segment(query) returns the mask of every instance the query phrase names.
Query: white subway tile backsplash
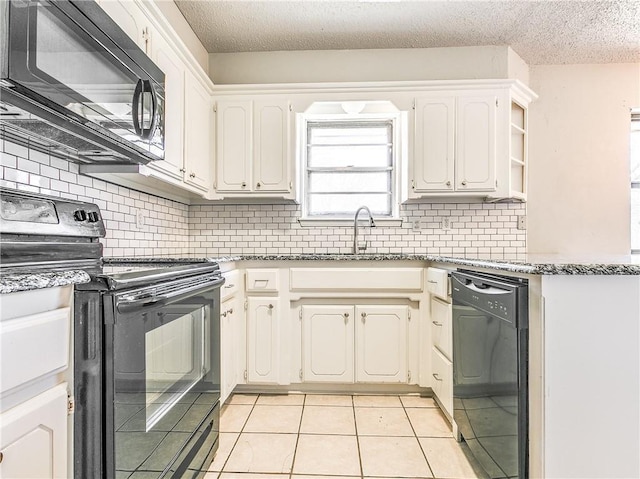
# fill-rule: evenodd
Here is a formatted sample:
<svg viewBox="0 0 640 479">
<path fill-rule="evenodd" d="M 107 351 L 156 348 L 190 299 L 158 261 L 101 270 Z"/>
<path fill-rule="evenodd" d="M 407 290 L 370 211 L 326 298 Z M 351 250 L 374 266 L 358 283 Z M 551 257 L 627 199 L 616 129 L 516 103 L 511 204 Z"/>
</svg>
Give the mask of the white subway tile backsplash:
<svg viewBox="0 0 640 479">
<path fill-rule="evenodd" d="M 352 246 L 352 225 L 304 228 L 297 221 L 301 216 L 301 208 L 292 204 L 233 205 L 229 204 L 186 205 L 81 175 L 77 164 L 5 141 L 0 141 L 1 186 L 93 202 L 100 207 L 107 229 L 107 235 L 103 242 L 105 256 L 218 256 L 251 254 L 350 253 Z M 375 253 L 437 254 L 443 255 L 466 254 L 485 258 L 497 254 L 514 258 L 526 251 L 526 233 L 517 229 L 517 217 L 526 215 L 525 205 L 516 203 L 414 203 L 401 206 L 400 213 L 403 223 L 398 227 L 361 228 L 362 237 L 369 241 L 369 251 Z M 142 211 L 144 226 L 136 227 L 136 213 Z M 443 230 L 441 221 L 449 217 L 451 229 Z M 420 229 L 413 230 L 417 223 Z"/>
</svg>

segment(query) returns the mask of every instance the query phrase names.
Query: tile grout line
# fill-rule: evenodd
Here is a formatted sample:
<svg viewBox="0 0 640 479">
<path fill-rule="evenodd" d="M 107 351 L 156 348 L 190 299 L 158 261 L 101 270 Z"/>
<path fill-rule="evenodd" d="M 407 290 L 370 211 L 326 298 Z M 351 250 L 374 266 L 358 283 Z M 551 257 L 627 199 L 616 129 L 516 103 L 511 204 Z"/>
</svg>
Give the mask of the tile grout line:
<svg viewBox="0 0 640 479">
<path fill-rule="evenodd" d="M 355 404 L 354 397 L 355 396 L 351 395 L 352 409 L 353 413 L 355 433 L 358 452 L 358 456 L 361 474 L 359 478 L 364 479 L 364 468 L 363 468 L 361 452 L 360 445 L 358 430 L 357 422 Z"/>
<path fill-rule="evenodd" d="M 408 414 L 407 409 L 404 403 L 400 398 L 400 400 L 403 410 L 413 432 L 419 447 L 425 459 L 428 468 L 431 475 L 434 479 L 436 478 L 434 471 L 430 464 L 425 451 L 416 432 L 413 424 Z"/>
<path fill-rule="evenodd" d="M 289 475 L 289 479 L 293 479 L 294 468 L 297 455 L 297 450 L 299 442 L 301 430 L 301 427 L 304 415 L 304 411 L 306 406 L 306 402 L 307 396 L 305 393 L 304 395 L 301 414 L 296 439 L 291 466 L 291 469 Z"/>
</svg>

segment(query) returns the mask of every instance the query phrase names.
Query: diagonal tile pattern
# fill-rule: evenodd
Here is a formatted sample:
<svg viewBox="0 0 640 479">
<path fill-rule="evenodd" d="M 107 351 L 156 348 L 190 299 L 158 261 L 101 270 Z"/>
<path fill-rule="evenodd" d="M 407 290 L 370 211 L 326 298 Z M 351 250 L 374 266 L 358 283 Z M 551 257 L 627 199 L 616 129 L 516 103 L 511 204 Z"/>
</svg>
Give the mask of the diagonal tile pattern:
<svg viewBox="0 0 640 479">
<path fill-rule="evenodd" d="M 476 464 L 465 455 L 466 446 L 455 442 L 450 426 L 432 399 L 409 395 L 364 396 L 305 394 L 287 395 L 258 395 L 238 394 L 231 397 L 226 406 L 222 409 L 220 447 L 205 479 L 394 479 L 398 478 L 427 479 L 477 479 L 485 477 Z"/>
</svg>

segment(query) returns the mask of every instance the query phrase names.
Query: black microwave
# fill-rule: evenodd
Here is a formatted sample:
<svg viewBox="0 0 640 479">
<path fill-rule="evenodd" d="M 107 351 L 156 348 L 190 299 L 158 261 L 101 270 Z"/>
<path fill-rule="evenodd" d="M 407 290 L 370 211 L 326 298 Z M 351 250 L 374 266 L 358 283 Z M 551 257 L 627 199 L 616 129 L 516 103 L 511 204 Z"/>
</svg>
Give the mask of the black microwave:
<svg viewBox="0 0 640 479">
<path fill-rule="evenodd" d="M 24 138 L 55 151 L 60 150 L 66 156 L 84 163 L 103 164 L 141 164 L 164 158 L 164 113 L 165 109 L 164 74 L 147 56 L 93 0 L 2 0 L 0 7 L 0 133 L 6 136 Z"/>
</svg>

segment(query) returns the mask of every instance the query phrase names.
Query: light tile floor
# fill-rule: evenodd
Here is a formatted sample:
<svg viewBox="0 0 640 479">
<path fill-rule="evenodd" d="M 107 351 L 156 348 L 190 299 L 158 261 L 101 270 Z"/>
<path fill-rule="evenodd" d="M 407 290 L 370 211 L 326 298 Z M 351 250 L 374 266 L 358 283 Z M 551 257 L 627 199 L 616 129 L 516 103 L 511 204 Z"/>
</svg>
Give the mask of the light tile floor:
<svg viewBox="0 0 640 479">
<path fill-rule="evenodd" d="M 222 409 L 220 443 L 219 449 L 205 479 L 239 479 L 410 478 L 475 479 L 483 477 L 474 467 L 463 451 L 463 447 L 454 439 L 449 425 L 432 399 L 414 396 L 314 395 L 309 394 L 275 395 L 234 394 Z"/>
</svg>

